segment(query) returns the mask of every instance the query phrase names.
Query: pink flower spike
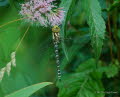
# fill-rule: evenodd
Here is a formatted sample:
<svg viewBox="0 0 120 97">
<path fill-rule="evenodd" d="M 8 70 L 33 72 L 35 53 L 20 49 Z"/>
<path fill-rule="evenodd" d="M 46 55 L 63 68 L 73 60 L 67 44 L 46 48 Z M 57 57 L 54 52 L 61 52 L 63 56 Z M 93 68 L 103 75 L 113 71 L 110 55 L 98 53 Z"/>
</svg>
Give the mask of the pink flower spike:
<svg viewBox="0 0 120 97">
<path fill-rule="evenodd" d="M 53 1 L 57 1 L 55 0 L 30 0 L 30 1 L 23 4 L 21 4 L 20 16 L 21 15 L 23 17 L 28 17 L 26 20 L 26 22 L 30 22 L 29 23 L 38 25 L 47 27 L 49 26 L 60 25 L 64 19 L 64 15 L 65 11 L 63 11 L 63 8 L 56 8 L 58 7 L 54 5 L 53 2 Z"/>
</svg>

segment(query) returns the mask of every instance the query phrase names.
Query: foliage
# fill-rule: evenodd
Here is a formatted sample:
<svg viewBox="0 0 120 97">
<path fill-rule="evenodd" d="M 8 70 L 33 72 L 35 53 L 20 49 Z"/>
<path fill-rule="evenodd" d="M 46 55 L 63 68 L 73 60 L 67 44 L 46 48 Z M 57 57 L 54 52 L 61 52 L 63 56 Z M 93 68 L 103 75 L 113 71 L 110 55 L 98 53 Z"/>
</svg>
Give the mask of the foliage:
<svg viewBox="0 0 120 97">
<path fill-rule="evenodd" d="M 52 42 L 52 34 L 51 27 L 43 27 L 29 26 L 29 24 L 22 22 L 25 20 L 20 17 L 19 13 L 20 9 L 20 4 L 28 0 L 0 0 L 0 79 L 2 78 L 0 85 L 0 97 L 18 97 L 17 92 L 20 96 L 29 97 L 27 96 L 34 97 L 87 97 L 120 97 L 118 96 L 120 81 L 119 75 L 120 63 L 120 43 L 119 45 L 120 37 L 120 0 L 57 0 L 53 2 L 57 5 L 64 8 L 65 13 L 65 17 L 63 22 L 59 29 L 61 29 L 60 34 L 61 38 L 62 38 L 60 46 L 60 59 L 62 74 L 62 82 L 57 81 L 56 71 L 56 67 L 54 55 L 54 50 Z M 7 66 L 7 63 L 11 61 L 11 53 L 16 51 L 16 67 L 6 68 L 11 71 L 9 77 L 5 71 L 4 75 L 1 69 Z M 34 85 L 34 84 L 48 81 L 56 84 L 53 86 L 44 88 L 37 92 L 36 91 L 45 86 L 46 86 L 52 83 L 46 83 Z M 106 93 L 111 91 L 116 93 Z M 31 96 L 29 95 L 34 94 Z"/>
<path fill-rule="evenodd" d="M 33 93 L 39 89 L 51 84 L 53 84 L 49 82 L 45 82 L 43 83 L 42 83 L 30 86 L 15 92 L 9 95 L 5 96 L 6 97 L 28 97 L 33 94 Z"/>
<path fill-rule="evenodd" d="M 100 56 L 103 43 L 104 36 L 105 30 L 105 23 L 102 17 L 101 7 L 100 6 L 98 0 L 86 0 L 86 4 L 87 3 L 89 4 L 86 6 L 89 6 L 85 8 L 88 8 L 86 10 L 88 11 L 86 11 L 88 19 L 89 20 L 87 20 L 90 27 L 91 36 L 91 40 L 92 44 L 95 54 L 96 59 L 98 60 L 99 56 Z"/>
<path fill-rule="evenodd" d="M 59 89 L 60 87 L 60 92 L 58 96 L 59 97 L 74 97 L 72 96 L 77 97 L 104 97 L 105 95 L 105 94 L 101 92 L 102 93 L 98 93 L 98 92 L 103 91 L 104 91 L 104 90 L 101 80 L 102 76 L 104 73 L 107 74 L 108 77 L 116 75 L 116 74 L 118 71 L 116 66 L 114 65 L 107 67 L 109 66 L 105 67 L 107 66 L 101 66 L 102 63 L 100 61 L 98 66 L 99 66 L 97 70 L 94 69 L 95 67 L 96 62 L 95 59 L 90 59 L 85 62 L 79 65 L 77 69 L 76 69 L 74 73 L 70 74 L 67 74 L 63 79 L 63 83 L 58 83 Z M 113 72 L 109 73 L 110 71 L 114 71 Z"/>
</svg>

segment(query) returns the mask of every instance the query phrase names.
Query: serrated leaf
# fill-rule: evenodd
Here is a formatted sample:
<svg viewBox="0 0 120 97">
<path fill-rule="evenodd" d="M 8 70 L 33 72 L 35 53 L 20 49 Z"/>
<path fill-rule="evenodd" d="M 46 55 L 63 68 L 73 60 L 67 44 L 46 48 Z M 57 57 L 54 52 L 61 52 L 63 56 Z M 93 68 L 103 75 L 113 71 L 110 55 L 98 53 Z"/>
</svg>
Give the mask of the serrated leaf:
<svg viewBox="0 0 120 97">
<path fill-rule="evenodd" d="M 98 0 L 86 0 L 87 3 L 86 12 L 88 18 L 87 21 L 89 25 L 90 29 L 91 37 L 92 44 L 94 51 L 96 60 L 98 60 L 100 56 L 102 48 L 105 31 L 105 27 L 106 29 L 105 24 L 105 23 L 102 17 L 101 10 L 101 8 L 99 4 Z"/>
<path fill-rule="evenodd" d="M 42 82 L 44 83 L 37 84 L 24 88 L 13 93 L 9 95 L 5 96 L 6 97 L 29 97 L 30 96 L 37 91 L 42 88 L 53 83 L 49 82 Z"/>
</svg>

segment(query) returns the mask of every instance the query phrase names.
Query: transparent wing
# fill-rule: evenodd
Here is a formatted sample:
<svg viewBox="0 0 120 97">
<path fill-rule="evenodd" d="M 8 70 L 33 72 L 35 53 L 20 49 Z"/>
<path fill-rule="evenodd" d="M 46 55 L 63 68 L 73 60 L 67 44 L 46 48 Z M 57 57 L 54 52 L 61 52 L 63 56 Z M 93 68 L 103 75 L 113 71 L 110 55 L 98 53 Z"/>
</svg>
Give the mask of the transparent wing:
<svg viewBox="0 0 120 97">
<path fill-rule="evenodd" d="M 70 44 L 67 40 L 67 45 L 65 42 L 68 54 L 68 61 L 64 55 L 62 58 L 61 63 L 61 67 L 62 71 L 66 66 L 68 66 L 69 63 L 70 65 L 70 61 L 71 63 L 73 59 L 75 63 L 76 57 L 77 55 L 78 57 L 81 52 L 81 48 L 84 48 L 87 44 L 90 45 L 88 44 L 90 41 L 90 36 L 91 35 L 87 34 L 83 36 L 80 36 L 79 38 L 79 36 L 73 39 L 74 38 L 70 39 Z"/>
<path fill-rule="evenodd" d="M 62 46 L 61 43 L 64 43 L 67 49 L 68 48 L 69 48 L 73 46 L 81 46 L 81 45 L 86 43 L 90 40 L 90 36 L 88 33 L 87 35 L 75 37 L 76 38 L 71 37 L 67 38 L 60 38 L 61 41 L 60 46 L 60 50 L 62 50 Z M 38 47 L 39 54 L 42 56 L 43 54 L 47 54 L 46 53 L 51 55 L 52 57 L 54 54 L 54 46 L 52 38 L 50 36 L 50 38 L 41 43 Z M 48 53 L 49 52 L 51 53 Z"/>
</svg>

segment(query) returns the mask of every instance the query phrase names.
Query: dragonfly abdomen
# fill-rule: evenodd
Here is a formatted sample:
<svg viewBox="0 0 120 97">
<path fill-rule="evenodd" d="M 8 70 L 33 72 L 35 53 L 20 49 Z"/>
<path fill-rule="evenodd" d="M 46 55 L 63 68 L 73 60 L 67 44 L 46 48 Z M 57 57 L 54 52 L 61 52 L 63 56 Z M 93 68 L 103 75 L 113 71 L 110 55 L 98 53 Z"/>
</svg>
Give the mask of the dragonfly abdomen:
<svg viewBox="0 0 120 97">
<path fill-rule="evenodd" d="M 58 76 L 58 80 L 61 81 L 61 75 L 60 64 L 59 51 L 59 44 L 58 46 L 59 42 L 55 41 L 54 40 L 54 44 L 55 54 L 56 60 L 57 70 Z"/>
</svg>

